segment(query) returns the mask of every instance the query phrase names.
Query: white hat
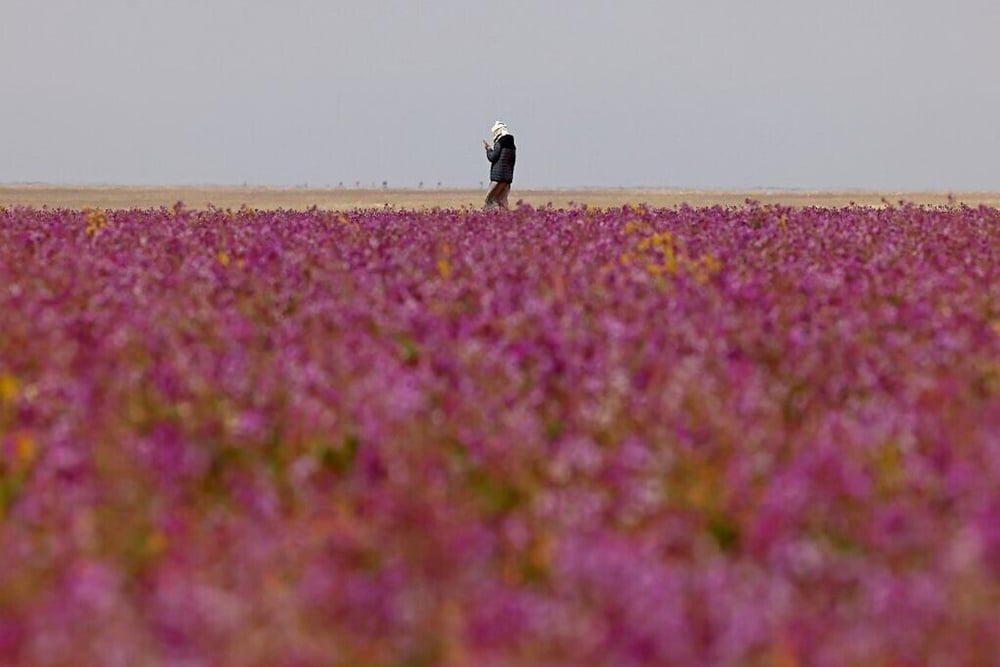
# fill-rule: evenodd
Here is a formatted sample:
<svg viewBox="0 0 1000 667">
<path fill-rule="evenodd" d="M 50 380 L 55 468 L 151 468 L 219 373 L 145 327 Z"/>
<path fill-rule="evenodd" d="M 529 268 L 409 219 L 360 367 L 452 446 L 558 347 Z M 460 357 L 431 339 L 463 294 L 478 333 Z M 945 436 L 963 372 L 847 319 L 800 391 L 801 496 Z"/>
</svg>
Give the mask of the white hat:
<svg viewBox="0 0 1000 667">
<path fill-rule="evenodd" d="M 506 125 L 502 121 L 498 120 L 494 124 L 491 131 L 494 139 L 495 140 L 501 136 L 508 134 L 508 129 Z"/>
</svg>

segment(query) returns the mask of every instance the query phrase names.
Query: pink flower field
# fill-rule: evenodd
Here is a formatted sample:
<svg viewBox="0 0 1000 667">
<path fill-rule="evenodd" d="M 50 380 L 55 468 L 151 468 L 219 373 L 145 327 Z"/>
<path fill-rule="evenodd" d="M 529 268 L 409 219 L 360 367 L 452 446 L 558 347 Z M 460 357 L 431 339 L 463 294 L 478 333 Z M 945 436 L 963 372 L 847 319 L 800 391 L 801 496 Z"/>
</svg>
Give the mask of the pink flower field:
<svg viewBox="0 0 1000 667">
<path fill-rule="evenodd" d="M 983 207 L 784 208 L 748 202 L 739 208 L 519 208 L 508 213 L 461 210 L 270 211 L 170 208 L 135 210 L 0 209 L 0 663 L 6 665 L 291 666 L 570 666 L 709 665 L 764 667 L 1000 665 L 1000 211 Z"/>
</svg>

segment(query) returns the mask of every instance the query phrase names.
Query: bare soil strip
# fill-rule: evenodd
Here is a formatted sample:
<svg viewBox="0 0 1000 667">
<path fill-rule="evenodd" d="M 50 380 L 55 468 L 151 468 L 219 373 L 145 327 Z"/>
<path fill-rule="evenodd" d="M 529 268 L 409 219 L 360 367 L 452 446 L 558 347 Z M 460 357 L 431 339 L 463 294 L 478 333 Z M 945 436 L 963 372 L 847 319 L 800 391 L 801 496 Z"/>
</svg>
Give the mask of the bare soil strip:
<svg viewBox="0 0 1000 667">
<path fill-rule="evenodd" d="M 0 206 L 25 206 L 59 208 L 80 208 L 86 206 L 113 209 L 170 207 L 181 201 L 188 208 L 203 209 L 207 208 L 236 209 L 244 206 L 261 209 L 319 209 L 342 210 L 391 207 L 403 209 L 480 208 L 486 192 L 473 189 L 436 189 L 293 188 L 200 186 L 80 186 L 37 184 L 0 184 Z M 643 203 L 652 207 L 703 206 L 743 206 L 748 199 L 762 203 L 795 206 L 839 207 L 854 204 L 868 206 L 897 206 L 904 202 L 927 206 L 970 205 L 1000 206 L 1000 192 L 930 192 L 827 191 L 772 190 L 744 191 L 678 189 L 519 189 L 515 187 L 510 199 L 535 206 L 550 205 L 561 208 L 575 206 L 612 207 Z"/>
</svg>

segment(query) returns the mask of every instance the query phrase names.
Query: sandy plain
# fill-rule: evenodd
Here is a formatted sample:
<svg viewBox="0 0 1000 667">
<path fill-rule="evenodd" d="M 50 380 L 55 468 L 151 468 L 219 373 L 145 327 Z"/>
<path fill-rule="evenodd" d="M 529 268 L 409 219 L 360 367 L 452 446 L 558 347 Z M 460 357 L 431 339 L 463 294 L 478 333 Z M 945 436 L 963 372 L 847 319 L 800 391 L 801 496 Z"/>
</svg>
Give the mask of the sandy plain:
<svg viewBox="0 0 1000 667">
<path fill-rule="evenodd" d="M 179 201 L 189 208 L 237 208 L 245 206 L 261 209 L 306 209 L 314 206 L 321 209 L 338 210 L 387 207 L 409 209 L 481 207 L 486 192 L 476 189 L 415 188 L 411 189 L 349 188 L 287 188 L 244 186 L 146 186 L 15 184 L 0 184 L 0 206 L 24 206 L 59 208 L 99 207 L 109 209 L 170 207 Z M 927 206 L 967 205 L 1000 207 L 1000 192 L 948 192 L 944 191 L 890 192 L 885 191 L 719 190 L 625 188 L 585 189 L 517 189 L 511 192 L 511 202 L 520 201 L 535 206 L 569 207 L 579 205 L 610 207 L 642 203 L 653 207 L 702 206 L 743 206 L 748 198 L 764 204 L 778 204 L 798 207 L 807 206 L 838 207 L 853 204 L 868 206 L 897 206 L 904 202 Z"/>
</svg>

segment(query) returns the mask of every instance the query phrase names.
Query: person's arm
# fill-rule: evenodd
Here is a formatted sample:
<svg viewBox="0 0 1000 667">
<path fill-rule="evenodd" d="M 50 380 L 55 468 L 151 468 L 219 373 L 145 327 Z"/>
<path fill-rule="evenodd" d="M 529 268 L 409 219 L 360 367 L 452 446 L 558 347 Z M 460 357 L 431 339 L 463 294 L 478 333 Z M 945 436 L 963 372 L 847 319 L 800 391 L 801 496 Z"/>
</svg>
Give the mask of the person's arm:
<svg viewBox="0 0 1000 667">
<path fill-rule="evenodd" d="M 501 149 L 498 145 L 495 149 L 487 145 L 486 146 L 486 157 L 491 163 L 495 163 L 499 158 Z M 485 140 L 484 143 L 485 146 Z"/>
</svg>

